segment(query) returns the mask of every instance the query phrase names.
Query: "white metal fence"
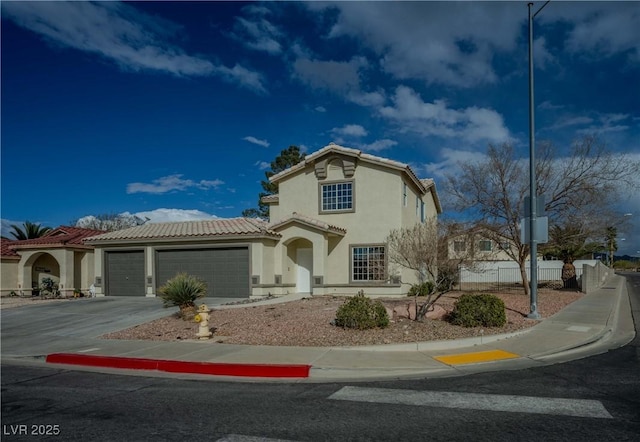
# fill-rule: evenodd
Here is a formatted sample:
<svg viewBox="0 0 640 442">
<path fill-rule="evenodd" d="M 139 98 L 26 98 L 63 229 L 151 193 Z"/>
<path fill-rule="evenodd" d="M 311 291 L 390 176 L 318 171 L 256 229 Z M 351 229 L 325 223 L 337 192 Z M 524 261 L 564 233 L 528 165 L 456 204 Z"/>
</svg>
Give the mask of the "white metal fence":
<svg viewBox="0 0 640 442">
<path fill-rule="evenodd" d="M 518 263 L 511 261 L 491 261 L 476 263 L 472 268 L 460 267 L 458 284 L 460 290 L 469 291 L 496 290 L 522 290 L 522 277 Z M 563 283 L 561 276 L 563 263 L 559 261 L 537 261 L 538 287 L 563 288 Z M 581 279 L 583 264 L 595 265 L 599 260 L 576 260 L 574 264 L 576 268 L 576 280 Z M 530 278 L 530 263 L 526 262 L 525 266 L 528 281 Z M 574 288 L 579 288 L 576 283 Z"/>
</svg>

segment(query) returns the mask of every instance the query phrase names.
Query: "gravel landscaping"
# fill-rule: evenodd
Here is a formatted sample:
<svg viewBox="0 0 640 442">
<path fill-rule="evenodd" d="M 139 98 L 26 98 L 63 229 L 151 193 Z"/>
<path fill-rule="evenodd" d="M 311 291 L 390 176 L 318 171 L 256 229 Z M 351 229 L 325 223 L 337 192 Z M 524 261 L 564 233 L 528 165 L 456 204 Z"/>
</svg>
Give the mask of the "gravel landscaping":
<svg viewBox="0 0 640 442">
<path fill-rule="evenodd" d="M 507 325 L 499 328 L 468 328 L 452 325 L 441 319 L 428 319 L 422 322 L 401 318 L 392 319 L 390 326 L 384 329 L 360 330 L 342 329 L 331 324 L 337 309 L 346 299 L 342 297 L 318 296 L 270 305 L 256 305 L 246 304 L 232 308 L 217 309 L 212 311 L 209 325 L 214 333 L 210 343 L 285 346 L 348 346 L 404 343 L 466 338 L 475 336 L 508 333 L 532 327 L 539 322 L 525 318 L 531 309 L 529 297 L 519 293 L 493 293 L 504 301 L 506 309 Z M 180 319 L 176 314 L 131 328 L 101 336 L 106 339 L 147 340 L 170 341 L 195 339 L 199 324 Z M 583 296 L 579 291 L 540 289 L 538 293 L 538 310 L 543 318 L 547 318 Z M 436 304 L 449 313 L 461 292 L 451 292 L 440 298 Z M 410 304 L 413 298 L 381 299 L 386 306 L 392 309 L 399 304 Z"/>
</svg>

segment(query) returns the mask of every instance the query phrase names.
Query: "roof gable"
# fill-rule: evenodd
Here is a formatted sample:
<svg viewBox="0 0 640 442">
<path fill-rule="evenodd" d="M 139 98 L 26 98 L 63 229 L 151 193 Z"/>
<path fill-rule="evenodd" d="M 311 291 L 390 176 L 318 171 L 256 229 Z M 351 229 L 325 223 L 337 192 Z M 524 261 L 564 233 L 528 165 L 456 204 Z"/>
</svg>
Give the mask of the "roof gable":
<svg viewBox="0 0 640 442">
<path fill-rule="evenodd" d="M 393 160 L 365 153 L 360 150 L 341 146 L 333 143 L 330 144 L 319 150 L 307 156 L 301 162 L 270 177 L 270 182 L 277 183 L 288 178 L 309 166 L 318 164 L 325 159 L 333 155 L 338 155 L 342 157 L 351 157 L 356 162 L 365 162 L 387 168 L 402 172 L 412 181 L 422 194 L 426 194 L 428 190 L 424 183 L 415 174 L 409 165 Z M 439 201 L 435 204 L 439 207 Z"/>
<path fill-rule="evenodd" d="M 276 232 L 290 224 L 300 224 L 331 234 L 343 236 L 347 233 L 347 230 L 341 227 L 334 225 L 294 212 L 290 216 L 282 220 L 277 221 L 268 227 Z"/>
</svg>

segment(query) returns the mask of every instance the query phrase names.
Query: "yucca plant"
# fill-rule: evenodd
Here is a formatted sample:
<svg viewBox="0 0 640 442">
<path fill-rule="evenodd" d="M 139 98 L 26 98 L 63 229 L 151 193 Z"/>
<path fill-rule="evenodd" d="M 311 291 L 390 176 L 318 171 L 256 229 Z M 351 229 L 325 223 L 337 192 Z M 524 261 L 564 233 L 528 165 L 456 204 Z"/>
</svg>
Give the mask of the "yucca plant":
<svg viewBox="0 0 640 442">
<path fill-rule="evenodd" d="M 207 287 L 206 283 L 195 276 L 184 273 L 178 273 L 175 277 L 167 281 L 159 290 L 165 308 L 175 306 L 179 307 L 180 311 L 180 316 L 185 320 L 190 312 L 195 312 L 195 301 L 200 298 L 204 297 L 206 293 Z"/>
</svg>

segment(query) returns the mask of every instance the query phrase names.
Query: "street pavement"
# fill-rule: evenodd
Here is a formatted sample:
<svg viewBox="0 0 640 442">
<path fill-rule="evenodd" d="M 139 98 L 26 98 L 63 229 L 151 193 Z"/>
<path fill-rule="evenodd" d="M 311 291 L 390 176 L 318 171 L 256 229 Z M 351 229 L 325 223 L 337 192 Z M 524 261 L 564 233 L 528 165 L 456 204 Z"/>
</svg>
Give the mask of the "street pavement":
<svg viewBox="0 0 640 442">
<path fill-rule="evenodd" d="M 634 338 L 635 333 L 625 278 L 613 274 L 604 281 L 603 285 L 549 318 L 544 318 L 534 327 L 518 333 L 454 340 L 356 347 L 290 347 L 234 345 L 203 341 L 134 341 L 98 339 L 101 335 L 153 320 L 168 315 L 160 303 L 148 298 L 105 297 L 21 308 L 1 310 L 1 349 L 2 363 L 31 364 L 45 364 L 82 370 L 205 379 L 243 380 L 248 381 L 269 379 L 290 382 L 325 382 L 460 376 L 472 373 L 527 368 L 563 362 L 605 352 L 625 345 Z M 204 298 L 209 307 L 222 308 L 231 299 Z M 274 303 L 295 299 L 294 295 L 259 302 Z"/>
</svg>

